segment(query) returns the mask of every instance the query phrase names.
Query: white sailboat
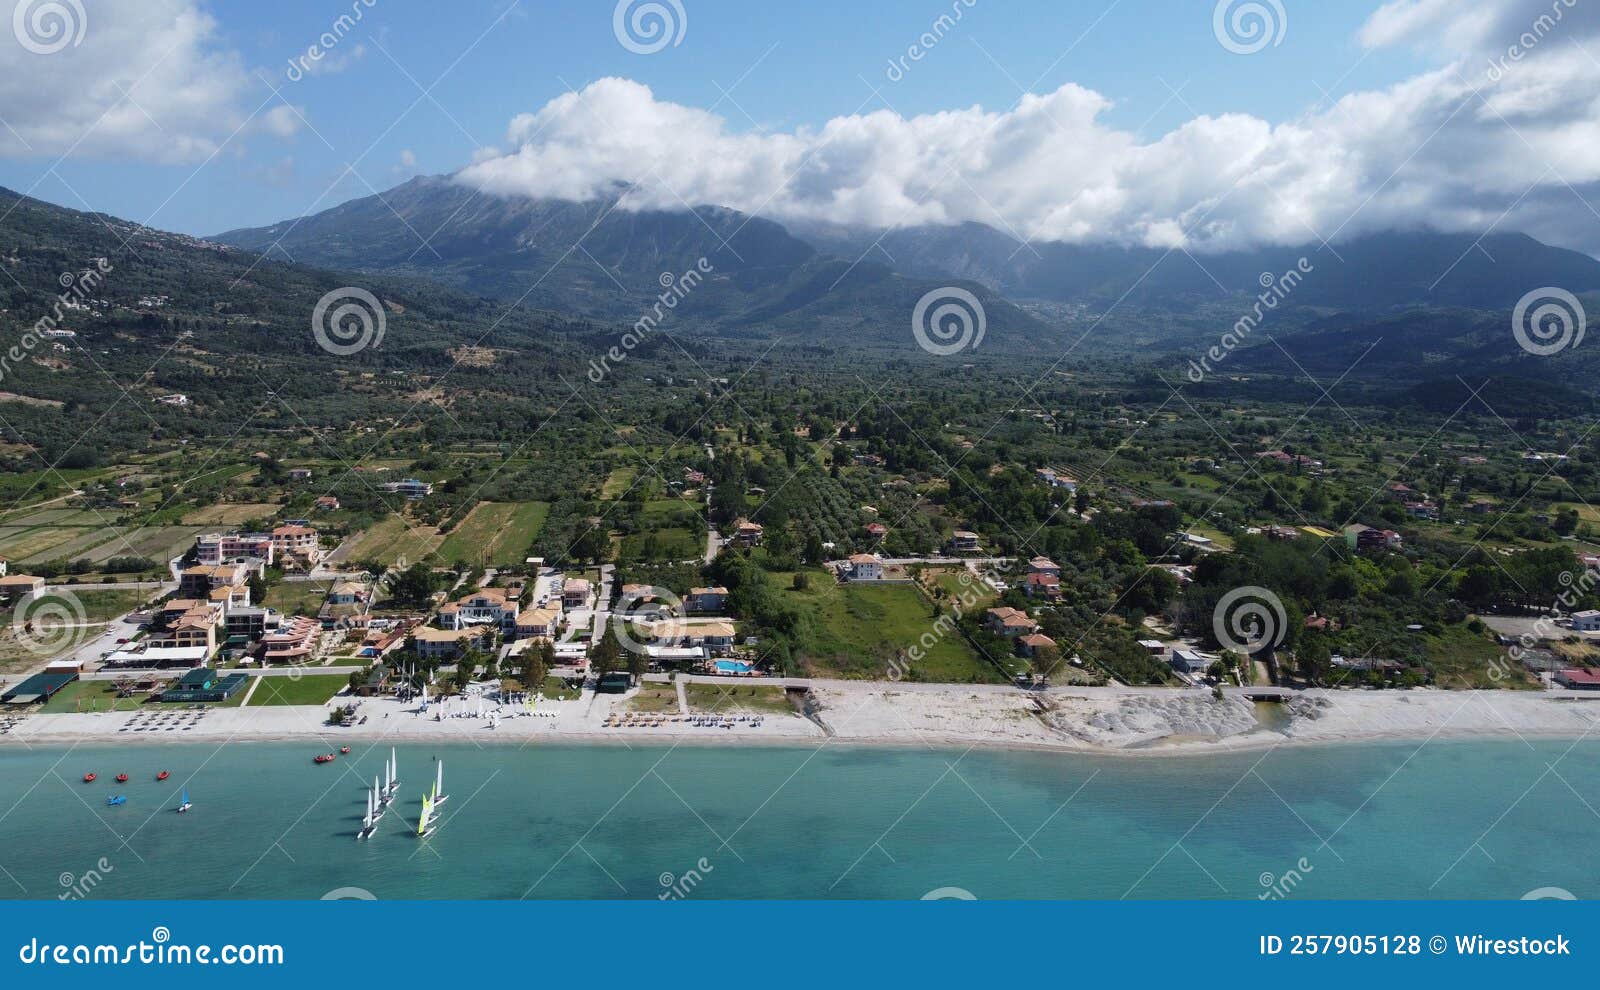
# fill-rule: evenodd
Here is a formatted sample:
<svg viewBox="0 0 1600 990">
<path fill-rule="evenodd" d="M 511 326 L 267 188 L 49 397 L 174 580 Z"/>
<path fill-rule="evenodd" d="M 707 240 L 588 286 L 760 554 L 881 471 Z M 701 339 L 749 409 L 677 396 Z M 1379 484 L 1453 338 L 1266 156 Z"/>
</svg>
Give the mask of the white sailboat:
<svg viewBox="0 0 1600 990">
<path fill-rule="evenodd" d="M 381 798 L 387 803 L 393 801 L 399 785 L 399 781 L 397 777 L 397 757 L 392 747 L 390 759 L 385 768 L 385 784 Z"/>
<path fill-rule="evenodd" d="M 444 793 L 442 783 L 442 760 L 438 762 L 436 770 L 436 779 L 432 795 L 432 804 L 436 807 L 443 804 L 449 797 Z"/>
<path fill-rule="evenodd" d="M 362 828 L 358 831 L 357 840 L 364 840 L 372 836 L 375 830 L 376 819 L 375 814 L 376 796 L 375 792 L 369 792 L 366 798 L 366 812 L 364 816 Z"/>
<path fill-rule="evenodd" d="M 381 796 L 378 778 L 374 776 L 372 789 L 369 796 L 369 803 L 372 809 L 372 820 L 375 824 L 382 817 L 386 810 L 387 800 Z"/>
</svg>

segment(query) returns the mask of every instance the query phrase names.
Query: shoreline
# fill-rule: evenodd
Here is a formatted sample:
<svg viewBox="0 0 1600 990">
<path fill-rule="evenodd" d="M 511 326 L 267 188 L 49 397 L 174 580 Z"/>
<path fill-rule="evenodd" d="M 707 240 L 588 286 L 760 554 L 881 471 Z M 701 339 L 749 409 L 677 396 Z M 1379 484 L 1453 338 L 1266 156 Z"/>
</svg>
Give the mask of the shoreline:
<svg viewBox="0 0 1600 990">
<path fill-rule="evenodd" d="M 1580 741 L 1600 734 L 1600 699 L 1503 692 L 1306 692 L 1286 703 L 1257 705 L 1239 697 L 1218 701 L 1194 692 L 1064 689 L 1041 697 L 952 686 L 835 685 L 815 690 L 830 732 L 800 715 L 766 712 L 762 724 L 723 729 L 668 722 L 655 728 L 604 728 L 606 717 L 626 710 L 631 694 L 541 703 L 541 717 L 503 717 L 495 729 L 476 717 L 434 720 L 388 698 L 362 702 L 367 723 L 349 727 L 328 726 L 324 705 L 193 710 L 27 715 L 0 739 L 0 748 L 56 748 L 305 743 L 321 751 L 391 744 L 502 746 L 755 747 L 1011 751 L 1138 759 L 1223 755 L 1293 747 L 1445 741 Z"/>
</svg>

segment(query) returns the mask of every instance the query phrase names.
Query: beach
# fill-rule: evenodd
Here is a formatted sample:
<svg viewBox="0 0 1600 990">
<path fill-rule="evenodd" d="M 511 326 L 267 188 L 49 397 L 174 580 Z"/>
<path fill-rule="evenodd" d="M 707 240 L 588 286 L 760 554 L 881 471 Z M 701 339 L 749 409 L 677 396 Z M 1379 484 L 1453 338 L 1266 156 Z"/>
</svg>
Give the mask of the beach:
<svg viewBox="0 0 1600 990">
<path fill-rule="evenodd" d="M 381 741 L 532 745 L 544 744 L 691 745 L 730 746 L 832 744 L 871 746 L 1040 750 L 1149 756 L 1264 749 L 1278 746 L 1430 739 L 1586 738 L 1600 728 L 1600 697 L 1553 692 L 1304 691 L 1283 702 L 1257 702 L 1235 693 L 1218 700 L 1206 691 L 1127 688 L 1066 688 L 1035 692 L 1006 687 L 811 681 L 812 716 L 741 708 L 732 700 L 695 720 L 673 713 L 648 717 L 649 724 L 615 727 L 607 722 L 630 710 L 632 695 L 584 695 L 539 702 L 530 716 L 504 706 L 497 717 L 459 717 L 392 699 L 334 699 L 338 704 L 357 704 L 357 725 L 328 725 L 329 706 L 220 707 L 203 710 L 147 706 L 136 712 L 33 714 L 20 718 L 0 738 L 0 748 L 108 743 L 129 745 L 302 740 L 322 750 Z"/>
</svg>

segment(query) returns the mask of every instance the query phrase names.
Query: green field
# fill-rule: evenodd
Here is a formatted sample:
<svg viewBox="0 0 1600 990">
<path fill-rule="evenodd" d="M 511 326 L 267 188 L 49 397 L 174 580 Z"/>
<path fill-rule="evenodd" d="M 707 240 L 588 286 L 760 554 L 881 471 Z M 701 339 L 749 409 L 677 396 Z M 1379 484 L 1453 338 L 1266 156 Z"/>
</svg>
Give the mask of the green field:
<svg viewBox="0 0 1600 990">
<path fill-rule="evenodd" d="M 83 712 L 132 711 L 142 708 L 148 703 L 145 695 L 140 695 L 130 698 L 117 698 L 114 686 L 111 682 L 90 682 L 81 680 L 66 686 L 41 707 L 41 712 L 45 714 L 57 714 Z"/>
<path fill-rule="evenodd" d="M 836 587 L 831 576 L 821 571 L 810 571 L 810 589 L 798 592 L 789 590 L 789 575 L 774 575 L 783 594 L 812 615 L 811 631 L 795 654 L 805 660 L 814 675 L 868 680 L 887 679 L 891 666 L 905 667 L 901 654 L 931 632 L 935 641 L 924 651 L 925 655 L 903 673 L 906 680 L 953 683 L 999 683 L 999 673 L 972 649 L 957 631 L 938 636 L 927 600 L 910 584 L 849 584 Z"/>
<path fill-rule="evenodd" d="M 316 616 L 332 584 L 325 582 L 301 582 L 281 581 L 268 588 L 264 603 L 259 603 L 290 616 L 297 615 Z"/>
<path fill-rule="evenodd" d="M 638 472 L 638 468 L 631 466 L 625 466 L 614 469 L 609 475 L 602 488 L 601 497 L 605 499 L 618 498 L 631 489 Z"/>
<path fill-rule="evenodd" d="M 464 560 L 475 565 L 506 567 L 520 565 L 525 559 L 529 548 L 543 527 L 550 510 L 549 504 L 544 502 L 502 503 L 483 502 L 478 504 L 437 550 L 438 555 L 446 563 Z"/>
<path fill-rule="evenodd" d="M 324 704 L 349 683 L 348 675 L 305 675 L 296 679 L 285 676 L 263 676 L 250 701 L 250 707 L 279 706 L 316 706 Z"/>
<path fill-rule="evenodd" d="M 682 528 L 667 528 L 627 535 L 622 541 L 623 558 L 655 563 L 685 560 L 697 560 L 703 555 L 705 545 L 704 537 Z"/>
<path fill-rule="evenodd" d="M 387 567 L 394 565 L 403 555 L 409 563 L 419 562 L 437 549 L 441 541 L 434 528 L 419 524 L 408 525 L 400 516 L 391 515 L 355 538 L 346 558 L 349 562 L 376 561 Z"/>
</svg>

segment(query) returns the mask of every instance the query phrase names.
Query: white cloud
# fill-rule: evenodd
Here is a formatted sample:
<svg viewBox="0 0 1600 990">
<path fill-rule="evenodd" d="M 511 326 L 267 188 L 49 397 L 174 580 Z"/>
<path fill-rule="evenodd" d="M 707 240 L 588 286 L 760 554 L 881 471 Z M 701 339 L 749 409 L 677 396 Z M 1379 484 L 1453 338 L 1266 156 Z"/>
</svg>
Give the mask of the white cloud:
<svg viewBox="0 0 1600 990">
<path fill-rule="evenodd" d="M 69 5 L 59 5 L 81 30 L 81 42 L 46 55 L 31 51 L 6 32 L 0 32 L 0 116 L 8 126 L 0 128 L 0 156 L 134 157 L 162 162 L 188 162 L 205 159 L 246 122 L 260 97 L 237 55 L 220 44 L 215 21 L 193 0 L 141 0 L 137 3 L 84 0 L 84 17 L 79 21 Z M 251 123 L 252 128 L 280 137 L 292 134 L 300 122 L 281 106 Z M 24 0 L 40 9 L 40 0 Z"/>
<path fill-rule="evenodd" d="M 908 118 L 886 111 L 836 118 L 818 128 L 760 135 L 737 131 L 720 115 L 658 99 L 648 87 L 626 79 L 605 78 L 511 121 L 506 154 L 481 156 L 459 179 L 497 194 L 592 200 L 628 186 L 625 207 L 672 209 L 714 203 L 782 221 L 799 219 L 881 227 L 976 220 L 1032 238 L 1223 249 L 1261 244 L 1296 244 L 1383 229 L 1426 226 L 1454 230 L 1523 230 L 1553 242 L 1600 252 L 1600 223 L 1567 184 L 1600 204 L 1594 184 L 1600 181 L 1600 66 L 1560 34 L 1596 34 L 1597 18 L 1569 9 L 1524 56 L 1492 75 L 1489 60 L 1560 0 L 1485 0 L 1467 17 L 1453 0 L 1398 0 L 1379 9 L 1360 32 L 1367 45 L 1423 43 L 1442 51 L 1447 64 L 1386 89 L 1354 93 L 1302 119 L 1275 124 L 1244 114 L 1195 117 L 1154 142 L 1107 124 L 1108 97 L 1074 84 L 1028 97 L 1004 112 L 974 107 Z"/>
</svg>

